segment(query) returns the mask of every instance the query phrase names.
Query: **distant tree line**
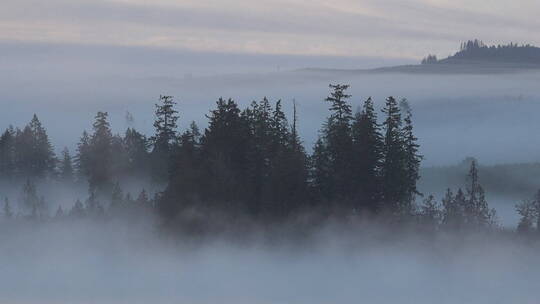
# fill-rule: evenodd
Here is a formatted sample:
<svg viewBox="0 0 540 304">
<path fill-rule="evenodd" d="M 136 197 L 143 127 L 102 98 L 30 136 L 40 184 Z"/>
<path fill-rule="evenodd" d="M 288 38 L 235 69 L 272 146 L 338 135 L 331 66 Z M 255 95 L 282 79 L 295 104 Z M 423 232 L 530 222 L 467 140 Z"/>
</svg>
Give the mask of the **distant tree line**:
<svg viewBox="0 0 540 304">
<path fill-rule="evenodd" d="M 491 62 L 535 64 L 540 64 L 540 48 L 529 44 L 519 45 L 516 43 L 511 43 L 504 45 L 495 45 L 489 46 L 484 44 L 481 40 L 476 39 L 461 43 L 460 50 L 453 55 L 439 61 L 435 55 L 430 55 L 424 58 L 421 63 L 423 64 L 446 63 L 450 63 L 461 62 L 465 60 Z"/>
<path fill-rule="evenodd" d="M 322 125 L 312 153 L 307 153 L 298 133 L 298 116 L 295 103 L 291 120 L 286 117 L 280 100 L 271 103 L 266 97 L 241 110 L 234 100 L 220 98 L 207 116 L 210 124 L 201 132 L 194 122 L 183 132 L 177 132 L 178 113 L 172 96 L 161 96 L 155 110 L 154 133 L 150 138 L 129 127 L 124 135 L 112 134 L 107 112 L 97 112 L 91 132 L 83 131 L 73 158 L 66 148 L 59 157 L 55 156 L 46 132 L 36 115 L 23 130 L 10 127 L 0 137 L 0 175 L 2 179 L 19 181 L 24 185 L 19 203 L 19 216 L 47 219 L 51 212 L 43 197 L 38 196 L 36 185 L 37 179 L 54 179 L 69 183 L 88 183 L 88 198 L 83 202 L 77 200 L 68 212 L 58 207 L 54 216 L 76 218 L 152 214 L 158 215 L 165 226 L 174 227 L 188 211 L 203 214 L 221 213 L 230 216 L 242 216 L 261 222 L 285 221 L 305 213 L 313 213 L 319 216 L 357 216 L 382 217 L 400 221 L 417 221 L 436 228 L 494 227 L 496 223 L 494 210 L 489 209 L 479 182 L 476 162 L 472 162 L 466 194 L 460 188 L 455 195 L 449 190 L 440 205 L 431 195 L 418 205 L 416 197 L 423 196 L 417 189 L 421 159 L 418 141 L 414 134 L 412 112 L 407 101 L 388 97 L 382 110 L 383 117 L 380 122 L 372 99 L 368 98 L 357 111 L 353 112 L 347 85 L 330 85 L 331 92 L 325 100 L 329 107 L 329 115 Z M 135 199 L 119 185 L 128 178 L 149 178 L 154 182 L 166 185 L 162 191 L 151 197 L 142 189 Z M 3 212 L 6 218 L 15 216 L 12 205 L 6 197 Z"/>
</svg>

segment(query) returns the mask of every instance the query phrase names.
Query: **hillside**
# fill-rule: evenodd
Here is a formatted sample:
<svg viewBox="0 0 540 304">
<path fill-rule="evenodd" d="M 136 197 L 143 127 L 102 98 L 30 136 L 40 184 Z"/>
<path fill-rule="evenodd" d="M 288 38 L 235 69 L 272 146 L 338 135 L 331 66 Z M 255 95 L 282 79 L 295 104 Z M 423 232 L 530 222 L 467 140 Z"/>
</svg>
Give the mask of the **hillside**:
<svg viewBox="0 0 540 304">
<path fill-rule="evenodd" d="M 450 64 L 477 63 L 489 63 L 540 65 L 540 48 L 532 45 L 520 45 L 512 43 L 506 45 L 488 46 L 481 41 L 477 40 L 470 40 L 462 44 L 459 51 L 453 55 L 441 60 L 437 60 L 436 56 L 432 55 L 427 56 L 422 62 L 423 65 L 436 64 Z"/>
</svg>

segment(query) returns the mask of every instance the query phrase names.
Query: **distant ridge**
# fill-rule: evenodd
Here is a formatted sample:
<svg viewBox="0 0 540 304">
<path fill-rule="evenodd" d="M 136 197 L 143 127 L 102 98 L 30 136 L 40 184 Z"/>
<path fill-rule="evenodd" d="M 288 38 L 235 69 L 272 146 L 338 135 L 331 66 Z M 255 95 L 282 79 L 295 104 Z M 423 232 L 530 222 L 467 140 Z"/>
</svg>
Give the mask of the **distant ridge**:
<svg viewBox="0 0 540 304">
<path fill-rule="evenodd" d="M 529 70 L 534 71 L 540 70 L 540 47 L 529 45 L 520 45 L 512 43 L 506 45 L 488 46 L 479 40 L 470 40 L 461 44 L 460 50 L 454 54 L 444 59 L 438 59 L 436 55 L 429 55 L 422 60 L 421 64 L 386 67 L 371 69 L 333 69 L 311 68 L 299 70 L 300 72 L 321 73 L 419 73 L 452 74 L 480 74 L 509 73 L 520 72 Z"/>
<path fill-rule="evenodd" d="M 512 43 L 506 45 L 488 46 L 481 41 L 476 39 L 477 40 L 470 40 L 461 44 L 460 50 L 453 55 L 439 61 L 435 55 L 429 55 L 422 60 L 422 64 L 449 64 L 473 62 L 504 63 L 514 63 L 533 64 L 540 65 L 540 48 L 529 44 L 525 45 L 520 45 Z"/>
</svg>

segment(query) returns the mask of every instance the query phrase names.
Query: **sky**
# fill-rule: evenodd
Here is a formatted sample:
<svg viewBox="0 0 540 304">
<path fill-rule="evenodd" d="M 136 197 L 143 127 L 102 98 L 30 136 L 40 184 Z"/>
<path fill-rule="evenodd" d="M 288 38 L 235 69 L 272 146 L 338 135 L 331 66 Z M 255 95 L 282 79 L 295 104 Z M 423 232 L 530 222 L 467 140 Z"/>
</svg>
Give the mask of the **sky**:
<svg viewBox="0 0 540 304">
<path fill-rule="evenodd" d="M 540 2 L 533 0 L 520 0 L 519 4 L 505 0 L 261 0 L 255 1 L 234 0 L 3 0 L 0 12 L 0 42 L 90 45 L 134 47 L 147 47 L 204 52 L 276 55 L 329 56 L 361 56 L 420 60 L 428 52 L 444 56 L 450 55 L 463 40 L 479 38 L 488 43 L 500 43 L 513 42 L 540 44 L 540 38 L 535 34 L 540 24 L 536 14 L 540 9 Z"/>
</svg>

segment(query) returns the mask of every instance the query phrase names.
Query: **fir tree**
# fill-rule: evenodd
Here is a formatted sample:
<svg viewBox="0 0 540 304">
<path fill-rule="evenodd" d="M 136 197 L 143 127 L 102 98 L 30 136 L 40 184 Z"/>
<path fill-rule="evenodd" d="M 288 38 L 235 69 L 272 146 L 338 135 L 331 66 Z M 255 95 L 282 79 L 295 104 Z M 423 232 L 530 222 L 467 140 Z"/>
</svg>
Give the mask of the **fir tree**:
<svg viewBox="0 0 540 304">
<path fill-rule="evenodd" d="M 89 134 L 84 130 L 77 147 L 77 154 L 75 158 L 75 165 L 77 170 L 78 178 L 81 179 L 87 179 L 90 173 L 91 162 L 90 139 Z"/>
<path fill-rule="evenodd" d="M 13 179 L 15 172 L 15 137 L 16 133 L 13 127 L 8 127 L 0 137 L 0 178 L 9 179 Z"/>
<path fill-rule="evenodd" d="M 405 154 L 401 131 L 402 122 L 401 113 L 397 101 L 392 97 L 388 97 L 383 112 L 387 116 L 383 124 L 384 132 L 383 164 L 381 169 L 382 187 L 382 193 L 385 211 L 394 214 L 399 214 L 404 215 L 409 214 L 411 210 L 411 206 L 407 196 L 407 173 L 405 163 Z"/>
<path fill-rule="evenodd" d="M 63 149 L 62 154 L 62 159 L 60 163 L 60 178 L 64 181 L 70 182 L 73 181 L 74 172 L 72 163 L 72 159 L 69 153 L 69 151 L 67 147 Z"/>
<path fill-rule="evenodd" d="M 112 184 L 111 180 L 112 156 L 112 141 L 113 137 L 108 120 L 108 112 L 98 112 L 95 117 L 95 121 L 93 125 L 93 133 L 90 139 L 89 146 L 89 154 L 90 166 L 87 168 L 89 172 L 89 183 L 91 188 L 101 193 L 109 193 Z"/>
<path fill-rule="evenodd" d="M 173 153 L 176 136 L 177 121 L 179 117 L 174 107 L 177 103 L 173 101 L 173 96 L 160 96 L 160 104 L 156 104 L 155 114 L 156 118 L 154 122 L 155 134 L 151 139 L 153 143 L 152 155 L 152 175 L 156 182 L 161 182 L 166 181 L 169 171 L 168 171 L 171 159 Z"/>
<path fill-rule="evenodd" d="M 401 99 L 400 106 L 405 115 L 403 122 L 402 133 L 402 140 L 404 147 L 404 164 L 406 172 L 406 196 L 405 200 L 408 200 L 408 205 L 413 205 L 416 195 L 421 195 L 417 188 L 417 182 L 420 178 L 420 166 L 423 156 L 419 154 L 419 144 L 417 143 L 417 139 L 413 132 L 412 115 L 411 109 L 406 99 Z"/>
<path fill-rule="evenodd" d="M 468 176 L 469 184 L 467 191 L 468 197 L 466 203 L 465 212 L 468 225 L 475 227 L 487 227 L 495 225 L 495 209 L 490 209 L 485 198 L 485 192 L 479 182 L 478 171 L 477 165 L 475 160 L 472 160 Z"/>
<path fill-rule="evenodd" d="M 353 150 L 352 169 L 354 173 L 354 182 L 357 192 L 355 197 L 358 209 L 365 209 L 371 212 L 377 212 L 380 208 L 379 204 L 381 197 L 380 188 L 383 145 L 383 141 L 373 104 L 372 98 L 368 98 L 364 103 L 362 110 L 356 113 L 352 126 Z"/>
</svg>

